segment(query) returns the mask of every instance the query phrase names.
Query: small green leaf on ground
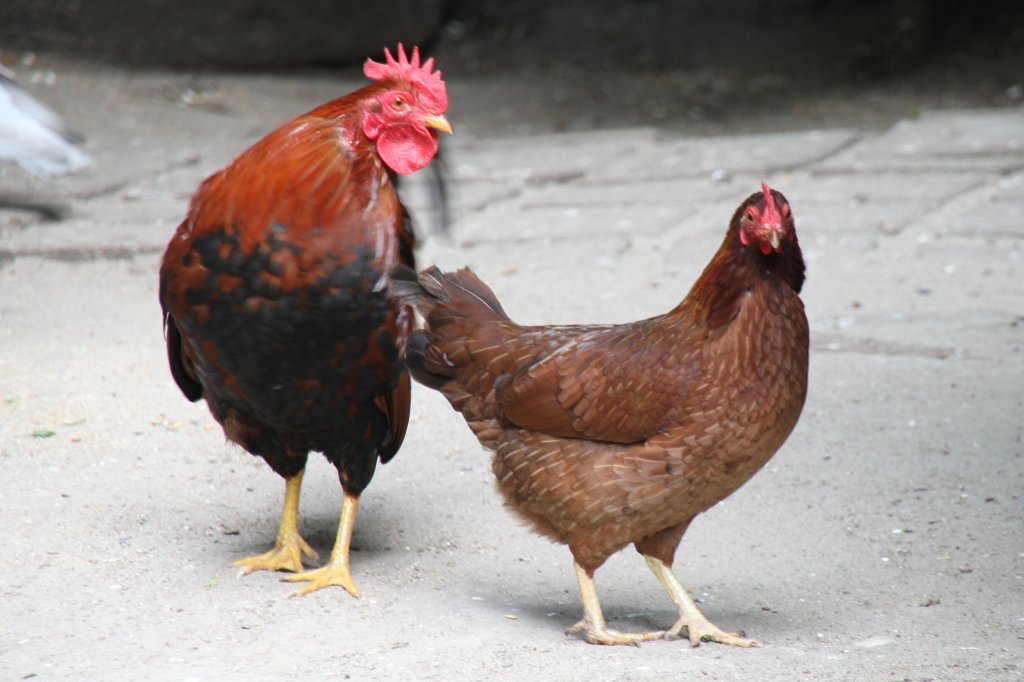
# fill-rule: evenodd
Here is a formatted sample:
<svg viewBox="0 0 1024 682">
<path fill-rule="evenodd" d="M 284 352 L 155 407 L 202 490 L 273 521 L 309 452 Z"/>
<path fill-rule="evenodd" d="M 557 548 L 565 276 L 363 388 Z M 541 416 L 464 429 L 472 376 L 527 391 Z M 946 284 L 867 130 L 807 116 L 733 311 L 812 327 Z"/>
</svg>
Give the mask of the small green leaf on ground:
<svg viewBox="0 0 1024 682">
<path fill-rule="evenodd" d="M 46 429 L 38 429 L 30 433 L 31 437 L 40 439 L 53 437 L 57 434 L 54 430 Z"/>
<path fill-rule="evenodd" d="M 207 589 L 211 589 L 215 587 L 219 584 L 219 579 L 215 578 L 212 578 L 203 586 Z"/>
</svg>

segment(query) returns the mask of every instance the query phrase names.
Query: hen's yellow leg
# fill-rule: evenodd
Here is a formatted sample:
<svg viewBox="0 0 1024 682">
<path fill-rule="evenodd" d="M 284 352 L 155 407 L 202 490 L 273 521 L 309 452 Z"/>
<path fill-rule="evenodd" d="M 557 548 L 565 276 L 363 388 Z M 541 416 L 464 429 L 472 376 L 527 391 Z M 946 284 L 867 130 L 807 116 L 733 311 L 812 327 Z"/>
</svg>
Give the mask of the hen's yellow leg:
<svg viewBox="0 0 1024 682">
<path fill-rule="evenodd" d="M 239 568 L 239 577 L 258 570 L 287 571 L 295 572 L 302 570 L 302 555 L 315 559 L 318 555 L 299 534 L 299 501 L 303 472 L 300 471 L 296 476 L 286 479 L 286 490 L 284 504 L 277 537 L 274 548 L 265 553 L 241 559 L 232 563 Z"/>
<path fill-rule="evenodd" d="M 298 596 L 333 585 L 342 587 L 354 596 L 359 597 L 359 592 L 350 576 L 349 561 L 349 551 L 359 505 L 359 497 L 345 491 L 336 540 L 329 562 L 323 567 L 289 576 L 284 579 L 290 582 L 309 582 L 291 595 Z"/>
<path fill-rule="evenodd" d="M 723 631 L 708 621 L 669 567 L 657 558 L 645 556 L 648 565 L 679 610 L 679 620 L 666 632 L 667 636 L 678 636 L 683 628 L 687 629 L 689 640 L 693 646 L 697 646 L 702 642 L 710 641 L 744 647 L 758 646 L 758 641 L 743 637 L 741 633 L 732 633 Z"/>
<path fill-rule="evenodd" d="M 608 628 L 598 599 L 593 579 L 580 564 L 573 562 L 580 590 L 584 613 L 584 618 L 567 630 L 566 634 L 584 633 L 586 640 L 591 643 L 608 645 L 617 644 L 635 645 L 642 641 L 648 641 L 665 637 L 666 633 L 662 631 L 658 631 L 638 633 L 624 633 Z"/>
</svg>

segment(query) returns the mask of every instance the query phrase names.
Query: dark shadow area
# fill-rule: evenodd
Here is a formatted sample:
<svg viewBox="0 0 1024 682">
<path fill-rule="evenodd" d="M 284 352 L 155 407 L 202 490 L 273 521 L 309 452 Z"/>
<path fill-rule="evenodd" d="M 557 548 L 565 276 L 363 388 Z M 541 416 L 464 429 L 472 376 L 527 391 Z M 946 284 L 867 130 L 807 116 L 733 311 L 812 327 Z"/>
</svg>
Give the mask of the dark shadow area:
<svg viewBox="0 0 1024 682">
<path fill-rule="evenodd" d="M 849 0 L 726 0 L 722 2 L 674 0 L 630 2 L 567 0 L 547 4 L 524 0 L 513 2 L 458 3 L 444 30 L 444 65 L 451 78 L 473 75 L 485 79 L 512 75 L 524 77 L 534 85 L 514 108 L 520 118 L 529 115 L 532 107 L 554 117 L 555 130 L 646 125 L 675 128 L 699 134 L 838 126 L 881 128 L 927 109 L 1018 105 L 1024 98 L 1024 4 L 994 0 L 971 3 L 917 0 L 866 3 Z M 500 95 L 490 106 L 501 108 Z"/>
<path fill-rule="evenodd" d="M 559 0 L 550 3 L 537 0 L 394 0 L 384 3 L 309 0 L 287 4 L 265 0 L 226 0 L 216 3 L 188 0 L 53 2 L 7 0 L 0 9 L 0 45 L 11 51 L 35 50 L 133 65 L 246 69 L 357 65 L 384 45 L 399 42 L 439 45 L 468 69 L 489 72 L 512 69 L 537 70 L 562 65 L 600 72 L 699 69 L 737 70 L 753 76 L 776 73 L 854 79 L 890 75 L 942 57 L 955 65 L 961 58 L 1020 58 L 1024 40 L 1024 4 L 1007 0 L 980 0 L 971 4 L 946 0 L 906 0 L 863 2 L 852 0 Z"/>
<path fill-rule="evenodd" d="M 903 0 L 864 2 L 850 0 L 557 0 L 551 3 L 534 0 L 394 0 L 388 3 L 355 3 L 315 0 L 286 5 L 266 0 L 226 0 L 220 3 L 162 0 L 67 3 L 9 0 L 0 7 L 0 58 L 13 65 L 26 50 L 133 67 L 179 68 L 192 71 L 324 69 L 352 74 L 367 56 L 379 56 L 383 45 L 418 44 L 436 55 L 454 93 L 452 109 L 475 122 L 469 130 L 505 135 L 653 125 L 698 134 L 851 126 L 879 129 L 929 109 L 1018 105 L 1024 100 L 1024 3 L 998 0 L 961 3 L 950 0 Z"/>
</svg>

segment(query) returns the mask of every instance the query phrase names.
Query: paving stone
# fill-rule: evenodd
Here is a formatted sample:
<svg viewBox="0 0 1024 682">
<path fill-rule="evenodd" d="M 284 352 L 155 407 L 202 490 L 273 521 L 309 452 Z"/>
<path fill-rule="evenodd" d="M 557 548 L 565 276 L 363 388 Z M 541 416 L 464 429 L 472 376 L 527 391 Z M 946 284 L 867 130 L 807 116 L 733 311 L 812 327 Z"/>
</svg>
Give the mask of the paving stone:
<svg viewBox="0 0 1024 682">
<path fill-rule="evenodd" d="M 656 235 L 684 221 L 695 212 L 720 201 L 737 204 L 758 186 L 751 180 L 743 189 L 728 185 L 716 185 L 705 179 L 688 179 L 627 183 L 574 181 L 567 183 L 551 183 L 538 187 L 522 186 L 515 194 L 493 204 L 460 224 L 460 230 L 466 239 L 477 241 L 549 239 L 564 239 L 597 234 Z"/>
<path fill-rule="evenodd" d="M 1024 241 L 1024 174 L 1018 174 L 987 185 L 967 201 L 957 202 L 939 215 L 931 216 L 925 226 L 941 235 L 981 239 L 994 239 Z"/>
<path fill-rule="evenodd" d="M 658 134 L 654 129 L 641 128 L 618 131 L 601 131 L 521 138 L 506 138 L 466 141 L 453 141 L 454 174 L 459 181 L 506 180 L 529 183 L 564 182 L 584 177 L 620 157 L 642 155 L 654 144 Z"/>
<path fill-rule="evenodd" d="M 859 134 L 853 130 L 833 129 L 801 132 L 738 136 L 723 138 L 682 138 L 666 140 L 635 154 L 614 159 L 608 165 L 593 169 L 589 177 L 623 180 L 695 176 L 706 177 L 742 173 L 756 173 L 765 174 L 801 168 L 830 155 L 855 142 Z"/>
<path fill-rule="evenodd" d="M 816 170 L 847 173 L 886 170 L 910 170 L 960 172 L 972 170 L 1003 173 L 1024 167 L 1024 107 L 984 112 L 950 112 L 926 113 L 920 119 L 902 121 L 884 133 L 864 139 L 839 153 L 815 165 Z"/>
</svg>

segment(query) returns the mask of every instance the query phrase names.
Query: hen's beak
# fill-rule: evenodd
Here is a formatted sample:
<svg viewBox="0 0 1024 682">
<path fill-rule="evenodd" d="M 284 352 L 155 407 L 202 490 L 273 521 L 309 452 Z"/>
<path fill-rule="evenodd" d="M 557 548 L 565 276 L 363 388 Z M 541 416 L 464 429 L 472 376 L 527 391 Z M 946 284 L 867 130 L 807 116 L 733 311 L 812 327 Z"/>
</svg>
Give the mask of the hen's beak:
<svg viewBox="0 0 1024 682">
<path fill-rule="evenodd" d="M 431 115 L 421 119 L 422 123 L 426 126 L 448 134 L 452 134 L 453 130 L 451 125 L 447 118 L 443 115 Z"/>
<path fill-rule="evenodd" d="M 772 228 L 769 231 L 768 239 L 769 237 L 769 242 L 773 250 L 778 251 L 780 250 L 782 232 L 781 229 Z"/>
</svg>

